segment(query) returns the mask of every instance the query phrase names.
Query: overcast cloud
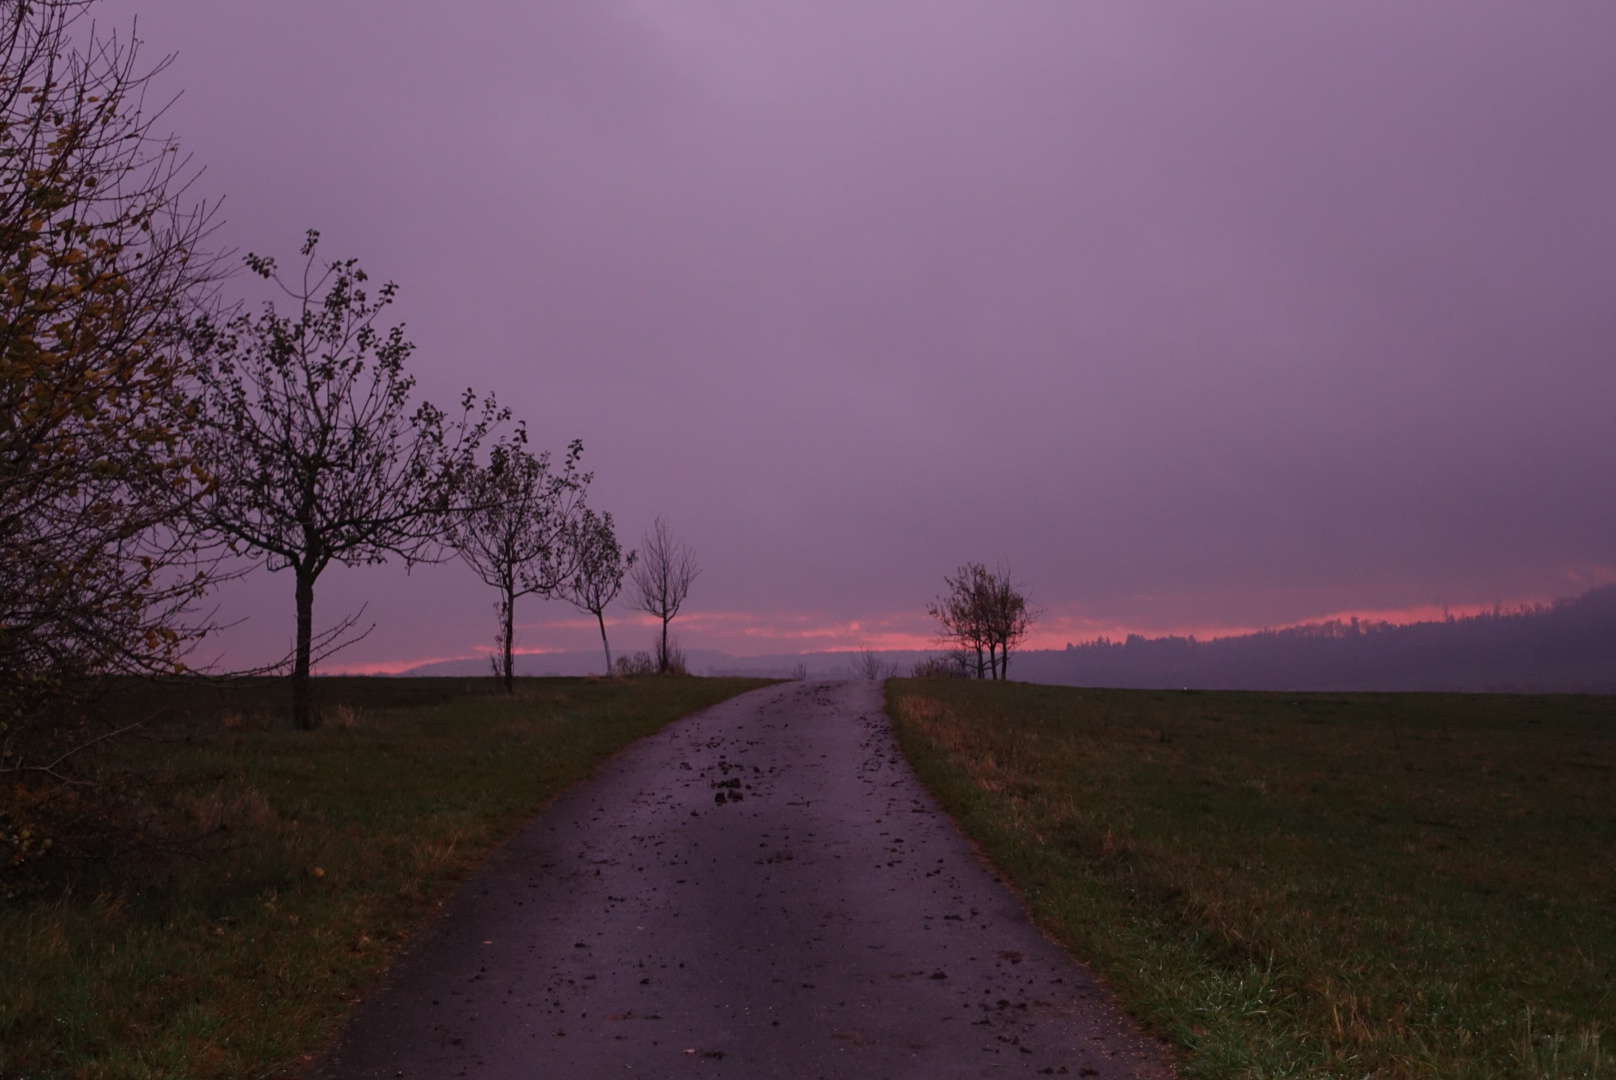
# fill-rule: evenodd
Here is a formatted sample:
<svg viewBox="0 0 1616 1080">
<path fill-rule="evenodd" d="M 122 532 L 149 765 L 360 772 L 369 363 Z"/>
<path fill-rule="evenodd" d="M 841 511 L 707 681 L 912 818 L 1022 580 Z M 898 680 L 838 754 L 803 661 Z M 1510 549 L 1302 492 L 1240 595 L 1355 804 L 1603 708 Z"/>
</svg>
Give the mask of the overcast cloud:
<svg viewBox="0 0 1616 1080">
<path fill-rule="evenodd" d="M 701 555 L 684 643 L 741 652 L 925 642 L 924 605 L 961 560 L 1006 561 L 1047 609 L 1045 644 L 1109 633 L 1277 625 L 1346 612 L 1403 612 L 1548 599 L 1616 579 L 1616 363 L 1616 8 L 1607 3 L 1452 2 L 770 3 L 108 0 L 99 21 L 124 28 L 136 12 L 148 57 L 178 53 L 161 85 L 182 95 L 167 120 L 206 171 L 197 192 L 226 198 L 221 244 L 289 257 L 307 226 L 323 230 L 325 250 L 397 281 L 424 394 L 442 401 L 469 385 L 497 391 L 553 449 L 582 437 L 598 503 L 635 535 L 659 512 Z M 464 567 L 329 572 L 316 596 L 318 624 L 366 603 L 379 628 L 342 662 L 379 666 L 475 652 L 492 644 L 493 598 Z M 291 580 L 265 573 L 220 595 L 220 618 L 249 618 L 215 645 L 229 663 L 263 659 L 291 637 Z M 591 647 L 591 628 L 559 603 L 520 608 L 519 647 Z"/>
</svg>

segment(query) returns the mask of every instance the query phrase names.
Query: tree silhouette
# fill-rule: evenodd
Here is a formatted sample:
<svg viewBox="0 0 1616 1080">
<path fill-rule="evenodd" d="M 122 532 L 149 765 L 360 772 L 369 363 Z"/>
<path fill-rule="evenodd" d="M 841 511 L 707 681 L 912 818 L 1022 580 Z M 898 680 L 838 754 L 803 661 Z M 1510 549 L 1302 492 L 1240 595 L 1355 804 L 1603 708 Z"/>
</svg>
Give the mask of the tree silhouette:
<svg viewBox="0 0 1616 1080">
<path fill-rule="evenodd" d="M 1036 611 L 1012 580 L 1008 569 L 1001 567 L 999 571 L 989 576 L 984 599 L 984 621 L 991 657 L 996 651 L 995 678 L 1008 679 L 1008 665 L 1011 652 L 1024 639 L 1037 615 Z"/>
<path fill-rule="evenodd" d="M 240 313 L 222 327 L 204 323 L 196 334 L 214 362 L 205 382 L 204 460 L 217 485 L 203 507 L 204 519 L 237 549 L 262 558 L 272 570 L 291 569 L 295 578 L 296 638 L 292 665 L 293 719 L 300 729 L 317 726 L 309 682 L 314 642 L 312 612 L 315 581 L 333 560 L 349 566 L 383 563 L 392 555 L 410 562 L 438 558 L 441 525 L 459 507 L 458 491 L 475 466 L 471 455 L 492 426 L 501 419 L 490 396 L 479 413 L 468 389 L 455 422 L 428 402 L 409 407 L 414 380 L 403 368 L 414 347 L 396 325 L 382 332 L 376 324 L 397 290 L 391 282 L 369 294 L 366 274 L 353 259 L 320 265 L 316 252 L 319 234 L 310 229 L 300 252 L 306 261 L 300 278 L 289 285 L 269 258 L 249 254 L 245 262 L 253 272 L 279 286 L 292 302 L 293 313 L 282 316 L 269 301 L 258 314 Z"/>
<path fill-rule="evenodd" d="M 548 452 L 535 457 L 526 448 L 526 428 L 518 427 L 513 437 L 493 446 L 488 465 L 472 469 L 460 487 L 465 510 L 451 513 L 444 531 L 448 542 L 485 583 L 499 590 L 501 677 L 507 694 L 514 689 L 514 604 L 519 597 L 531 594 L 551 595 L 574 575 L 577 562 L 573 525 L 592 475 L 576 472 L 583 444 L 573 441 L 559 474 L 551 472 Z"/>
<path fill-rule="evenodd" d="M 1011 650 L 1023 640 L 1037 614 L 1012 580 L 1008 570 L 989 571 L 983 564 L 973 562 L 962 565 L 953 577 L 944 577 L 950 591 L 927 607 L 928 612 L 942 624 L 944 639 L 973 657 L 976 678 L 1008 678 L 1008 661 Z"/>
<path fill-rule="evenodd" d="M 950 591 L 928 606 L 928 612 L 942 624 L 944 638 L 975 657 L 975 674 L 978 679 L 986 676 L 985 651 L 990 641 L 986 624 L 985 602 L 990 574 L 981 563 L 967 563 L 959 568 L 954 577 L 944 577 Z"/>
<path fill-rule="evenodd" d="M 690 548 L 674 540 L 665 519 L 657 517 L 643 540 L 642 558 L 630 573 L 635 588 L 634 605 L 659 619 L 661 625 L 656 658 L 658 673 L 667 673 L 672 667 L 668 631 L 669 624 L 678 613 L 700 569 Z"/>
<path fill-rule="evenodd" d="M 636 564 L 637 552 L 631 551 L 625 556 L 615 534 L 612 516 L 609 512 L 599 514 L 585 507 L 574 521 L 571 545 L 574 567 L 573 575 L 558 590 L 574 606 L 595 616 L 600 630 L 608 676 L 615 672 L 604 620 L 604 609 L 619 594 L 625 574 Z"/>
</svg>

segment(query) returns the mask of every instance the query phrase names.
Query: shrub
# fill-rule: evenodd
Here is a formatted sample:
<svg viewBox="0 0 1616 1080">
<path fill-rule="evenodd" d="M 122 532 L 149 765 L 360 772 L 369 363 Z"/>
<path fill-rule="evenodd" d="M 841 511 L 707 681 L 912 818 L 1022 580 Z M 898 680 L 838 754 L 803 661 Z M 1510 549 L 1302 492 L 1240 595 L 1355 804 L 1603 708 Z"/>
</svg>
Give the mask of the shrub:
<svg viewBox="0 0 1616 1080">
<path fill-rule="evenodd" d="M 655 660 L 648 652 L 642 650 L 631 655 L 624 655 L 617 658 L 615 666 L 615 674 L 620 677 L 629 677 L 656 673 L 657 667 Z"/>
<path fill-rule="evenodd" d="M 929 657 L 915 664 L 912 674 L 914 678 L 947 679 L 962 679 L 971 676 L 967 654 L 962 651 L 955 651 L 947 654 Z"/>
</svg>

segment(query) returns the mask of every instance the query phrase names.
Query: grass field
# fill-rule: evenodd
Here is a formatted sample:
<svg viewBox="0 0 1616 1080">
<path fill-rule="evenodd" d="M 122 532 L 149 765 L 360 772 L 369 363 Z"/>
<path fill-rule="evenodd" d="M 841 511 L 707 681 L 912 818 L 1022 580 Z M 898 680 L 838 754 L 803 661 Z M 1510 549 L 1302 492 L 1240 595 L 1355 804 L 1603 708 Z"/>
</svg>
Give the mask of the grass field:
<svg viewBox="0 0 1616 1080">
<path fill-rule="evenodd" d="M 1309 694 L 1107 691 L 997 683 L 895 680 L 887 684 L 888 708 L 906 752 L 929 787 L 1025 896 L 1036 920 L 1114 985 L 1130 1009 L 1181 1049 L 1184 1075 L 1195 1077 L 1616 1077 L 1616 699 L 1572 696 Z"/>
<path fill-rule="evenodd" d="M 615 684 L 562 679 L 520 680 L 514 699 L 495 695 L 489 679 L 322 679 L 316 684 L 327 726 L 309 734 L 288 730 L 284 687 L 126 686 L 119 708 L 133 716 L 164 707 L 150 739 L 121 747 L 123 763 L 152 776 L 184 803 L 212 841 L 192 855 L 145 861 L 67 895 L 0 906 L 0 1080 L 47 1077 L 144 1078 L 289 1076 L 330 1037 L 347 1011 L 465 874 L 530 815 L 617 750 L 673 719 L 763 683 L 741 679 L 643 678 Z"/>
</svg>

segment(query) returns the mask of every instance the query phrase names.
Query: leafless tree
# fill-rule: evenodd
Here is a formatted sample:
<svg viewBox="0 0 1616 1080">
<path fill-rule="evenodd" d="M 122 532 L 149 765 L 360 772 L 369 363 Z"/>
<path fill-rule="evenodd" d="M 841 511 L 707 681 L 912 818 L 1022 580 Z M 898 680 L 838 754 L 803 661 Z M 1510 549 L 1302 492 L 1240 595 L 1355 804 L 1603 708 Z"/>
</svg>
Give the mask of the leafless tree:
<svg viewBox="0 0 1616 1080">
<path fill-rule="evenodd" d="M 986 617 L 986 602 L 991 574 L 981 563 L 967 563 L 959 568 L 954 577 L 944 577 L 950 592 L 937 598 L 928 608 L 928 612 L 942 624 L 944 640 L 954 642 L 959 648 L 974 654 L 976 678 L 987 677 L 986 651 L 990 641 Z"/>
<path fill-rule="evenodd" d="M 898 665 L 894 662 L 890 663 L 882 659 L 879 653 L 868 649 L 864 649 L 855 654 L 851 667 L 855 677 L 879 681 L 896 676 Z"/>
<path fill-rule="evenodd" d="M 996 651 L 995 678 L 1008 679 L 1008 664 L 1011 651 L 1024 639 L 1037 615 L 1036 610 L 1013 581 L 1008 568 L 1002 567 L 990 576 L 984 600 L 984 618 L 986 635 L 990 643 L 990 654 Z"/>
<path fill-rule="evenodd" d="M 630 551 L 625 556 L 615 534 L 612 516 L 609 512 L 598 513 L 586 507 L 573 519 L 570 545 L 574 571 L 561 585 L 559 593 L 580 610 L 589 612 L 597 618 L 605 654 L 606 673 L 611 676 L 615 671 L 604 621 L 604 610 L 619 594 L 625 574 L 635 566 L 638 552 Z"/>
<path fill-rule="evenodd" d="M 981 563 L 966 563 L 951 577 L 944 577 L 950 591 L 935 600 L 927 609 L 942 624 L 944 639 L 974 657 L 975 677 L 980 678 L 1007 679 L 1009 652 L 1024 638 L 1037 614 L 1013 581 L 1007 568 L 991 571 Z"/>
<path fill-rule="evenodd" d="M 665 519 L 657 517 L 643 540 L 643 556 L 630 573 L 634 588 L 634 606 L 658 618 L 661 624 L 656 656 L 658 673 L 666 673 L 674 668 L 675 651 L 670 649 L 668 627 L 687 597 L 692 583 L 700 573 L 693 551 L 683 543 L 675 541 Z"/>
<path fill-rule="evenodd" d="M 195 171 L 174 140 L 157 132 L 163 108 L 145 99 L 167 59 L 142 67 L 133 40 L 103 34 L 83 21 L 84 0 L 0 0 L 0 788 L 39 809 L 78 782 L 71 771 L 101 737 L 53 711 L 80 674 L 110 671 L 175 671 L 200 630 L 190 608 L 206 583 L 209 562 L 186 527 L 184 510 L 206 481 L 190 453 L 196 363 L 185 347 L 183 329 L 211 297 L 218 261 L 207 253 L 212 210 L 186 192 Z M 32 856 L 17 842 L 19 815 L 0 806 L 0 865 L 17 866 Z M 50 832 L 31 831 L 36 845 Z"/>
<path fill-rule="evenodd" d="M 365 273 L 353 259 L 325 264 L 317 262 L 318 233 L 310 229 L 300 252 L 305 261 L 301 276 L 288 285 L 271 258 L 247 256 L 251 271 L 279 286 L 291 300 L 292 314 L 282 315 L 271 301 L 256 315 L 241 312 L 222 326 L 203 324 L 196 335 L 213 362 L 205 383 L 205 464 L 216 485 L 203 507 L 204 519 L 238 550 L 262 558 L 272 570 L 291 569 L 295 580 L 296 634 L 292 671 L 294 724 L 305 729 L 319 723 L 311 701 L 310 673 L 314 639 L 312 613 L 315 581 L 333 560 L 349 566 L 381 563 L 395 555 L 409 562 L 440 558 L 441 524 L 458 505 L 458 493 L 475 468 L 472 454 L 493 425 L 503 418 L 489 397 L 478 412 L 474 395 L 467 390 L 456 421 L 428 402 L 410 407 L 414 379 L 403 368 L 413 349 L 399 325 L 382 331 L 377 322 L 396 294 L 392 282 L 370 294 Z"/>
<path fill-rule="evenodd" d="M 443 526 L 444 538 L 485 583 L 500 590 L 498 642 L 503 666 L 496 666 L 507 694 L 514 689 L 514 606 L 517 599 L 529 594 L 552 595 L 571 580 L 578 566 L 578 553 L 573 543 L 575 521 L 582 508 L 581 500 L 593 476 L 576 471 L 583 447 L 580 441 L 571 443 L 560 473 L 552 473 L 548 452 L 534 457 L 526 448 L 526 428 L 518 426 L 513 435 L 492 447 L 487 465 L 471 469 L 460 485 L 459 497 Z"/>
</svg>

